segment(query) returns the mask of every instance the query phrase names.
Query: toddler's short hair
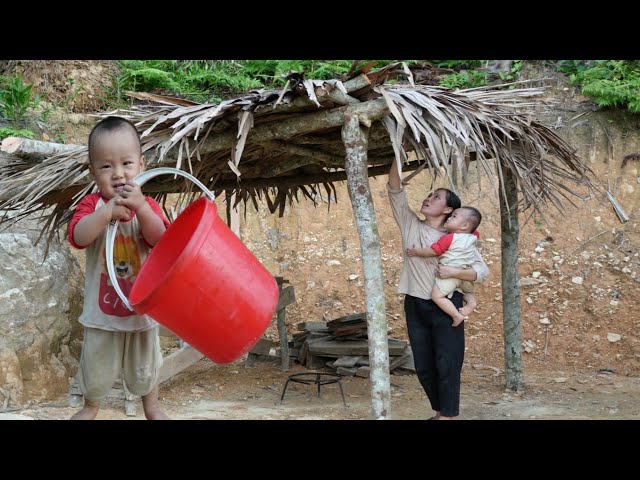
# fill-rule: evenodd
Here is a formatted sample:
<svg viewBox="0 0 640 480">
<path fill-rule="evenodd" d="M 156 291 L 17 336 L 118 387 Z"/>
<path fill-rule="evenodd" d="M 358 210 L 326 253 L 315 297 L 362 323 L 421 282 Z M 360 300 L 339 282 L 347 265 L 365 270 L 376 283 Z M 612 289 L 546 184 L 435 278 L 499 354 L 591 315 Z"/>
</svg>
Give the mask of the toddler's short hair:
<svg viewBox="0 0 640 480">
<path fill-rule="evenodd" d="M 466 219 L 470 222 L 471 227 L 470 232 L 476 231 L 480 224 L 482 219 L 482 215 L 479 210 L 474 207 L 468 206 L 460 207 L 465 210 Z"/>
<path fill-rule="evenodd" d="M 140 155 L 141 153 L 141 146 L 138 131 L 134 124 L 125 118 L 114 116 L 108 116 L 96 124 L 91 131 L 88 138 L 88 145 L 89 161 L 91 164 L 91 154 L 92 148 L 98 138 L 104 133 L 116 131 L 122 129 L 126 129 L 130 130 L 137 140 L 140 148 Z"/>
</svg>

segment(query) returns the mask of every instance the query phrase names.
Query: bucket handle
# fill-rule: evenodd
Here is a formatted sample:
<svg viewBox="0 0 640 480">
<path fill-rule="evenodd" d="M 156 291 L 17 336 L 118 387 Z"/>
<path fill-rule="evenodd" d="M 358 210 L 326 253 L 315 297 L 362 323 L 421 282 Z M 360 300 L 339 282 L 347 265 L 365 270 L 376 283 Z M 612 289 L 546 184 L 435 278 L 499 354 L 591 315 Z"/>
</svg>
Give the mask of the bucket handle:
<svg viewBox="0 0 640 480">
<path fill-rule="evenodd" d="M 134 311 L 128 300 L 122 291 L 117 280 L 113 259 L 113 254 L 115 238 L 119 221 L 117 220 L 111 220 L 107 228 L 106 245 L 106 260 L 109 277 L 112 285 L 123 303 L 130 311 Z M 190 180 L 197 185 L 212 202 L 215 201 L 215 196 L 206 186 L 193 176 L 182 170 L 166 167 L 151 169 L 140 174 L 133 179 L 137 184 L 141 186 L 154 177 L 164 174 L 170 174 L 182 176 Z"/>
</svg>

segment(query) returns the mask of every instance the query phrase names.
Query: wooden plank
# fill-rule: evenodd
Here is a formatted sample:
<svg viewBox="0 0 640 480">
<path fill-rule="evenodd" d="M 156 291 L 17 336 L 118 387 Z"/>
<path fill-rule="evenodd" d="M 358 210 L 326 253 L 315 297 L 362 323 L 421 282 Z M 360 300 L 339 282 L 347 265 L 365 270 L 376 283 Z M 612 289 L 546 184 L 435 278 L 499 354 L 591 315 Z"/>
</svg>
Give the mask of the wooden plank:
<svg viewBox="0 0 640 480">
<path fill-rule="evenodd" d="M 307 355 L 308 354 L 309 346 L 308 342 L 305 341 L 305 342 L 300 349 L 299 352 L 297 359 L 300 364 L 305 364 Z"/>
<path fill-rule="evenodd" d="M 262 336 L 251 349 L 250 353 L 254 354 L 263 355 L 269 355 L 270 351 L 273 346 L 272 342 L 268 339 Z"/>
<path fill-rule="evenodd" d="M 362 333 L 361 333 L 350 335 L 340 336 L 335 338 L 340 341 L 350 340 L 354 340 L 367 339 L 368 337 L 366 332 Z"/>
<path fill-rule="evenodd" d="M 390 372 L 397 368 L 411 358 L 411 352 L 409 348 L 405 349 L 410 351 L 405 351 L 405 353 L 401 355 L 396 357 L 392 357 L 389 364 L 389 370 Z"/>
<path fill-rule="evenodd" d="M 314 342 L 318 340 L 325 340 L 331 338 L 325 334 L 312 332 L 308 334 L 307 339 L 308 342 Z"/>
<path fill-rule="evenodd" d="M 356 325 L 338 328 L 332 330 L 332 334 L 336 337 L 346 336 L 367 333 L 367 328 L 366 323 L 362 325 Z"/>
<path fill-rule="evenodd" d="M 269 355 L 253 354 L 249 353 L 247 359 L 245 363 L 245 368 L 251 368 L 255 367 L 255 363 L 259 360 L 259 361 L 263 361 L 270 362 L 276 364 L 281 364 L 280 355 Z"/>
<path fill-rule="evenodd" d="M 290 285 L 283 289 L 279 291 L 279 299 L 276 307 L 276 311 L 279 311 L 283 309 L 287 306 L 295 302 L 295 295 L 294 286 Z"/>
<path fill-rule="evenodd" d="M 354 367 L 346 368 L 348 367 L 338 367 L 336 371 L 337 374 L 344 376 L 350 376 L 348 377 L 354 376 L 358 368 Z"/>
<path fill-rule="evenodd" d="M 309 321 L 307 322 L 302 322 L 298 324 L 296 328 L 302 331 L 306 330 L 310 332 L 324 333 L 328 333 L 329 330 L 325 321 Z"/>
<path fill-rule="evenodd" d="M 356 341 L 342 341 L 318 340 L 309 344 L 309 353 L 316 355 L 332 355 L 345 356 L 368 355 L 368 341 L 364 340 Z M 388 342 L 389 355 L 402 355 L 408 343 L 403 340 L 389 339 Z"/>
<path fill-rule="evenodd" d="M 416 373 L 416 370 L 414 362 L 413 354 L 411 353 L 408 358 L 403 364 L 398 367 L 401 370 L 407 370 L 411 372 Z"/>
<path fill-rule="evenodd" d="M 335 368 L 342 367 L 352 367 L 356 365 L 358 361 L 363 357 L 361 356 L 343 356 L 345 357 L 341 357 L 333 363 Z"/>
<path fill-rule="evenodd" d="M 397 375 L 401 376 L 406 375 L 415 375 L 416 373 L 417 372 L 413 371 L 399 367 L 393 370 L 395 371 L 391 372 L 393 375 Z"/>
<path fill-rule="evenodd" d="M 247 358 L 245 362 L 245 368 L 254 368 L 259 355 L 249 352 Z"/>
<path fill-rule="evenodd" d="M 290 347 L 289 350 L 289 356 L 297 358 L 299 354 L 300 348 L 294 347 Z"/>
<path fill-rule="evenodd" d="M 298 334 L 293 334 L 292 348 L 293 347 L 297 347 L 299 348 L 303 345 L 307 338 L 308 334 L 308 332 L 298 332 Z"/>
<path fill-rule="evenodd" d="M 366 312 L 361 312 L 363 313 L 354 314 L 341 317 L 335 319 L 327 322 L 327 326 L 331 328 L 331 327 L 348 323 L 358 323 L 363 321 L 366 322 Z"/>
<path fill-rule="evenodd" d="M 308 354 L 306 357 L 306 365 L 305 365 L 307 369 L 311 369 L 313 370 L 322 368 L 326 366 L 326 362 L 331 360 L 330 358 Z"/>
<path fill-rule="evenodd" d="M 185 345 L 177 351 L 164 358 L 159 378 L 159 383 L 162 383 L 169 379 L 195 363 L 205 356 L 204 355 L 189 345 Z"/>
<path fill-rule="evenodd" d="M 245 363 L 245 368 L 251 368 L 255 367 L 256 361 L 261 360 L 277 361 L 278 363 L 282 363 L 280 355 L 271 354 L 273 347 L 273 342 L 264 337 L 261 337 L 248 353 Z M 288 343 L 287 346 L 287 355 L 291 355 L 288 349 Z M 287 367 L 288 369 L 288 362 Z"/>
<path fill-rule="evenodd" d="M 354 376 L 359 377 L 368 378 L 370 374 L 370 367 L 368 366 L 361 366 L 356 371 Z"/>
</svg>

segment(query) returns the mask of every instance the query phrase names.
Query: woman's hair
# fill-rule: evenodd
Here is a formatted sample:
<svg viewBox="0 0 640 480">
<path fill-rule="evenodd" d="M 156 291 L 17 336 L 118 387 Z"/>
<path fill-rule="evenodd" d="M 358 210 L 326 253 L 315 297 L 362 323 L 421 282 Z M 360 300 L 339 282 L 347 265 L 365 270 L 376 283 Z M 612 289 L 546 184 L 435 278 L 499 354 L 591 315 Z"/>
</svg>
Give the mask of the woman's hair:
<svg viewBox="0 0 640 480">
<path fill-rule="evenodd" d="M 448 207 L 452 207 L 452 211 L 446 216 L 445 221 L 450 217 L 453 211 L 461 207 L 461 201 L 459 197 L 452 191 L 446 188 L 439 188 L 438 190 L 444 191 L 446 195 L 446 204 Z"/>
</svg>

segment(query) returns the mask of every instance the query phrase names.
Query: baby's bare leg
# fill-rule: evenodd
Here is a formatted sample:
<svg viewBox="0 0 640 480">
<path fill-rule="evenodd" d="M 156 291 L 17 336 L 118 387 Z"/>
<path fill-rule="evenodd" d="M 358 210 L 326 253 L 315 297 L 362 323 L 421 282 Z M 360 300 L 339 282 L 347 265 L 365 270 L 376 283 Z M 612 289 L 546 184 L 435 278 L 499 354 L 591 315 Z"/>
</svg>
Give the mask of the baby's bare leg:
<svg viewBox="0 0 640 480">
<path fill-rule="evenodd" d="M 463 316 L 467 316 L 471 314 L 477 306 L 477 302 L 474 293 L 465 293 L 463 300 L 465 305 L 458 310 Z"/>
<path fill-rule="evenodd" d="M 434 285 L 432 292 L 432 299 L 441 310 L 450 316 L 451 316 L 453 321 L 452 326 L 457 327 L 461 322 L 467 318 L 464 315 L 460 313 L 451 300 L 444 296 L 438 286 Z"/>
<path fill-rule="evenodd" d="M 84 403 L 84 407 L 73 415 L 69 420 L 92 420 L 96 418 L 100 406 L 99 402 L 89 400 L 85 398 Z"/>
<path fill-rule="evenodd" d="M 146 395 L 141 397 L 143 405 L 145 416 L 148 420 L 168 420 L 170 419 L 160 408 L 158 400 L 159 393 L 159 389 L 157 385 L 153 390 Z"/>
</svg>

